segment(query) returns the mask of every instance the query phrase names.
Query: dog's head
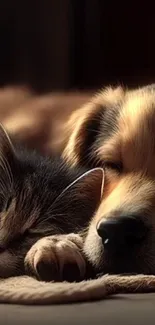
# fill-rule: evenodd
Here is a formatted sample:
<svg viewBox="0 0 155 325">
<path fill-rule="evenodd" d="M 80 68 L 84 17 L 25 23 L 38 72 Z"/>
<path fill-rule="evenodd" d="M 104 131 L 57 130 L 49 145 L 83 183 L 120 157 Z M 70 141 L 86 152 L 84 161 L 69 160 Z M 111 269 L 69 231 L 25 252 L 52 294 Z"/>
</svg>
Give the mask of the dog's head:
<svg viewBox="0 0 155 325">
<path fill-rule="evenodd" d="M 141 88 L 142 89 L 126 91 L 121 88 L 114 89 L 110 88 L 97 94 L 89 104 L 74 113 L 69 123 L 71 129 L 73 130 L 64 153 L 65 158 L 72 164 L 84 164 L 89 167 L 95 165 L 104 166 L 105 170 L 105 184 L 103 198 L 98 210 L 90 223 L 85 242 L 84 250 L 89 260 L 98 270 L 109 273 L 138 273 L 155 274 L 155 85 Z"/>
</svg>

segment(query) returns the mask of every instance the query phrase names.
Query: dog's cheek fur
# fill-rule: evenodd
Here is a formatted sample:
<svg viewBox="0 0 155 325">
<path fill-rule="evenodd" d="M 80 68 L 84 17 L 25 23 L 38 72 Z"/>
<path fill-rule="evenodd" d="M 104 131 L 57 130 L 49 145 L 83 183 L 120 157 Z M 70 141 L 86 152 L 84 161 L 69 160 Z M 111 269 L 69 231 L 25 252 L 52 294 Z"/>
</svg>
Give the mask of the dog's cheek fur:
<svg viewBox="0 0 155 325">
<path fill-rule="evenodd" d="M 90 223 L 87 235 L 85 240 L 84 247 L 84 251 L 89 261 L 96 269 L 101 270 L 105 267 L 104 254 L 104 249 L 101 238 L 98 236 L 96 228 L 99 221 L 103 218 L 116 218 L 121 214 L 127 214 L 136 215 L 141 218 L 148 225 L 152 224 L 153 233 L 155 229 L 155 223 L 153 219 L 149 217 L 149 208 L 153 212 L 153 208 L 155 212 L 154 194 L 155 190 L 155 184 L 142 175 L 133 173 L 133 174 L 121 177 L 117 179 L 115 183 L 111 182 L 109 185 L 109 193 L 105 188 L 105 194 L 103 195 L 103 199 L 96 213 L 92 219 Z M 150 246 L 148 242 L 146 244 L 149 248 L 142 247 L 139 255 L 145 256 L 149 263 L 148 255 L 150 250 Z M 153 242 L 153 238 L 148 240 Z M 144 263 L 143 259 L 140 263 Z"/>
<path fill-rule="evenodd" d="M 108 88 L 97 93 L 88 104 L 76 111 L 72 114 L 70 119 L 66 126 L 66 130 L 68 138 L 68 142 L 63 153 L 63 157 L 72 165 L 77 165 L 75 164 L 81 163 L 86 166 L 93 166 L 95 160 L 95 167 L 97 164 L 95 157 L 96 155 L 94 143 L 100 139 L 100 133 L 101 135 L 101 141 L 106 140 L 115 130 L 117 114 L 119 111 L 118 107 L 122 101 L 124 97 L 124 93 L 123 88 L 119 87 L 117 88 Z M 98 143 L 96 145 L 98 148 Z"/>
<path fill-rule="evenodd" d="M 120 214 L 128 215 L 137 215 L 142 218 L 146 218 L 145 215 L 149 215 L 149 210 L 153 211 L 152 210 L 155 202 L 154 201 L 155 183 L 142 174 L 137 174 L 133 172 L 128 175 L 124 175 L 117 179 L 109 184 L 109 191 L 110 192 L 106 193 L 106 187 L 105 190 L 105 197 L 103 194 L 103 199 L 96 214 L 93 219 L 95 219 L 97 223 L 101 218 L 114 217 Z"/>
</svg>

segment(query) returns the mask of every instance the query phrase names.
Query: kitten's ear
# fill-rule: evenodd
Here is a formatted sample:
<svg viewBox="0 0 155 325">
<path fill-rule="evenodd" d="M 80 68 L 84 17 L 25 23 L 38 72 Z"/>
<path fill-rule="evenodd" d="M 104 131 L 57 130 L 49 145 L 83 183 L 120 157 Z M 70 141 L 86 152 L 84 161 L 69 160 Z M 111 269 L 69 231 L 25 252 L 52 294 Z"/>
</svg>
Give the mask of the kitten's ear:
<svg viewBox="0 0 155 325">
<path fill-rule="evenodd" d="M 13 145 L 7 133 L 1 124 L 0 125 L 0 191 L 4 194 L 2 195 L 6 198 L 13 184 L 13 181 L 12 168 L 15 161 L 15 153 Z"/>
<path fill-rule="evenodd" d="M 86 172 L 79 177 L 65 189 L 63 193 L 66 195 L 68 190 L 69 191 L 73 193 L 71 194 L 75 193 L 79 198 L 82 197 L 90 197 L 92 201 L 93 200 L 98 204 L 101 199 L 103 193 L 104 181 L 104 170 L 101 168 L 94 168 Z"/>
<path fill-rule="evenodd" d="M 9 136 L 6 131 L 2 125 L 1 123 L 0 125 L 0 159 L 3 160 L 4 158 L 8 161 L 9 161 L 15 157 L 15 153 L 13 145 L 9 137 Z"/>
<path fill-rule="evenodd" d="M 76 221 L 76 217 L 77 218 L 87 222 L 95 212 L 101 200 L 103 192 L 104 182 L 104 170 L 101 168 L 95 168 L 86 172 L 79 177 L 64 190 L 56 200 L 54 205 L 54 209 L 58 206 L 62 208 L 64 214 L 69 215 L 73 214 L 73 220 L 72 222 Z"/>
</svg>

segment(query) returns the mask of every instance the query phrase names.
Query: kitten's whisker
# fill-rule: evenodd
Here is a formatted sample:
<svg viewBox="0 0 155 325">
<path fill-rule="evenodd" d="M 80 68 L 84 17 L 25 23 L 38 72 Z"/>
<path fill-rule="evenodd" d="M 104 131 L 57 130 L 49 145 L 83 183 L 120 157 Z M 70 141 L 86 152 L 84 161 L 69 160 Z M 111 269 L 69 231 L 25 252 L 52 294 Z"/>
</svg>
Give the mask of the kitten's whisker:
<svg viewBox="0 0 155 325">
<path fill-rule="evenodd" d="M 13 175 L 11 170 L 10 165 L 8 162 L 8 161 L 5 157 L 2 151 L 0 149 L 0 165 L 6 175 L 7 178 L 9 182 L 10 187 L 12 188 L 13 182 Z"/>
<path fill-rule="evenodd" d="M 3 192 L 4 199 L 8 193 L 8 189 L 6 185 L 6 182 L 3 181 L 3 179 L 0 179 L 0 187 Z"/>
<path fill-rule="evenodd" d="M 45 218 L 44 217 L 44 221 L 43 219 L 39 224 L 40 225 L 43 223 L 45 223 L 50 220 L 52 221 L 57 219 L 56 218 L 61 216 L 62 218 L 62 216 L 65 217 L 68 215 L 64 214 L 51 214 L 51 215 Z M 38 216 L 38 220 L 39 218 L 41 216 Z"/>
<path fill-rule="evenodd" d="M 2 193 L 0 193 L 0 197 L 2 198 L 3 201 L 5 199 L 5 195 Z"/>
<path fill-rule="evenodd" d="M 67 219 L 68 217 L 68 215 L 67 214 L 63 214 L 57 213 L 59 214 L 52 214 L 49 216 L 45 218 L 45 219 L 38 223 L 39 226 L 43 226 L 45 224 L 47 229 L 48 225 L 47 224 L 48 221 L 51 221 L 51 224 L 48 226 L 50 227 L 52 226 L 53 228 L 53 221 L 57 221 L 58 223 L 58 219 L 56 218 L 60 217 L 64 217 L 60 220 L 64 220 L 65 222 L 67 221 L 67 223 L 72 225 L 73 223 L 73 221 L 71 221 L 68 219 Z M 40 216 L 38 216 L 38 218 L 34 221 L 37 222 L 39 220 Z M 60 230 L 60 225 L 59 228 Z"/>
<path fill-rule="evenodd" d="M 75 182 L 71 182 L 68 186 L 63 189 L 65 190 L 62 190 L 62 191 L 56 198 L 52 204 L 50 208 L 51 209 L 53 209 L 54 206 L 54 208 L 57 207 L 57 202 L 59 205 L 61 197 L 65 194 L 65 192 L 69 190 L 69 189 L 73 184 Z"/>
</svg>

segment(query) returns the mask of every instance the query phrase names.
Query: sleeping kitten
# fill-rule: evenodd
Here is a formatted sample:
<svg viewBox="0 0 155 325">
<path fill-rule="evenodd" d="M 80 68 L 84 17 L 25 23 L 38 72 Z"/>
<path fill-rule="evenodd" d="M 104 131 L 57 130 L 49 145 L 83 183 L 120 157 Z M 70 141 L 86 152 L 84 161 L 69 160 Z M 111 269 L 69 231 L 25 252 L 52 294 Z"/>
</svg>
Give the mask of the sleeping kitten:
<svg viewBox="0 0 155 325">
<path fill-rule="evenodd" d="M 66 280 L 78 280 L 86 277 L 86 260 L 82 251 L 83 241 L 83 235 L 87 228 L 91 217 L 95 211 L 100 201 L 103 185 L 103 173 L 102 169 L 98 168 L 87 171 L 82 169 L 70 168 L 60 157 L 50 158 L 42 157 L 33 152 L 29 152 L 13 144 L 5 130 L 0 125 L 0 277 L 7 277 L 24 274 L 32 275 L 42 280 L 55 280 L 59 281 Z M 65 268 L 69 264 L 69 269 Z"/>
</svg>

